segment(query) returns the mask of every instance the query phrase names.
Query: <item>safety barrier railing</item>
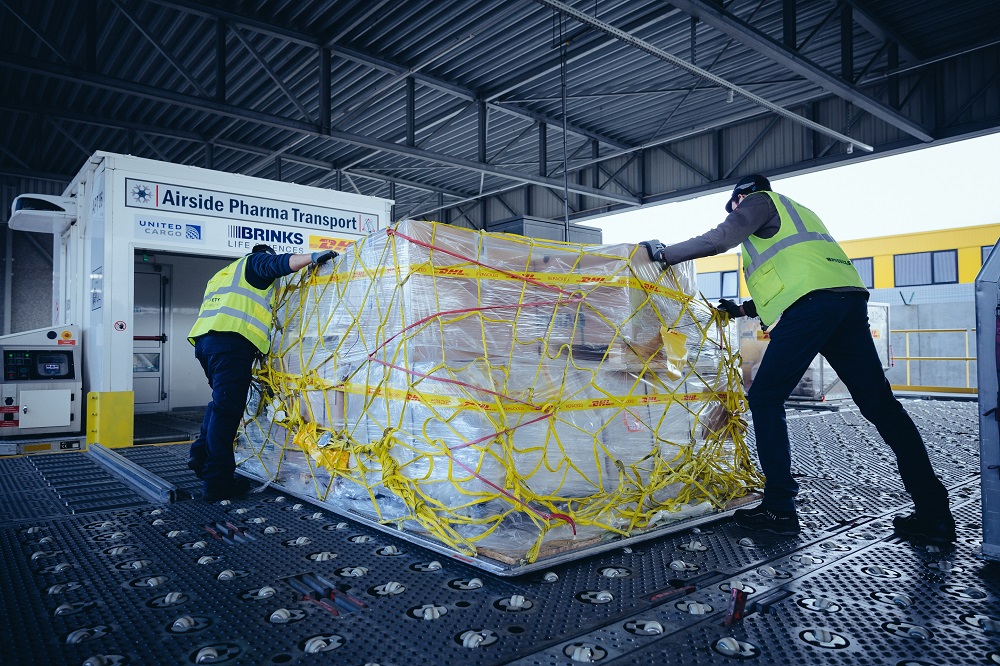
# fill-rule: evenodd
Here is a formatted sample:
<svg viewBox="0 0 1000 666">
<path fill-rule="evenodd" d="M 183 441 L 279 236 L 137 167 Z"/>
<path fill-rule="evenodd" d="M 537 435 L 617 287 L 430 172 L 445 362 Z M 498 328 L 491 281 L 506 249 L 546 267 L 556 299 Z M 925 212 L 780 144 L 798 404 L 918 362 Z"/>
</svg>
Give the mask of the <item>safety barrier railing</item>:
<svg viewBox="0 0 1000 666">
<path fill-rule="evenodd" d="M 890 334 L 905 334 L 905 356 L 893 356 L 893 361 L 906 361 L 906 381 L 905 385 L 892 384 L 893 390 L 900 391 L 935 393 L 977 394 L 979 389 L 971 384 L 971 363 L 977 360 L 975 355 L 970 356 L 970 333 L 975 333 L 975 328 L 943 328 L 939 329 L 891 329 Z M 964 363 L 965 386 L 943 386 L 915 385 L 911 383 L 911 362 L 960 362 Z M 964 356 L 911 356 L 911 335 L 934 334 L 963 334 L 964 342 Z M 976 351 L 973 344 L 972 352 Z"/>
</svg>

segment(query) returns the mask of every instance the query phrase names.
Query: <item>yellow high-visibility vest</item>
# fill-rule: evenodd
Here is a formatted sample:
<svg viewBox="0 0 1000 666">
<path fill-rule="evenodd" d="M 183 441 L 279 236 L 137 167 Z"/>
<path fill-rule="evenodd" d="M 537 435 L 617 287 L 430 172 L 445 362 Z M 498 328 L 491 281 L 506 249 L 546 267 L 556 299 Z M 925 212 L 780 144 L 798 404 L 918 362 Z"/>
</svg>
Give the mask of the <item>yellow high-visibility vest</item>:
<svg viewBox="0 0 1000 666">
<path fill-rule="evenodd" d="M 780 218 L 780 228 L 774 236 L 766 239 L 751 235 L 742 245 L 743 270 L 748 289 L 762 323 L 770 326 L 787 307 L 806 294 L 816 290 L 837 287 L 865 287 L 853 264 L 816 214 L 785 196 L 771 191 L 760 191 L 747 196 L 767 195 L 773 202 Z"/>
<path fill-rule="evenodd" d="M 248 259 L 248 255 L 223 268 L 209 280 L 199 314 L 188 336 L 189 343 L 195 344 L 195 338 L 211 331 L 238 333 L 251 342 L 265 355 L 269 350 L 273 300 L 275 293 L 273 284 L 264 290 L 258 289 L 245 280 L 245 265 Z"/>
</svg>

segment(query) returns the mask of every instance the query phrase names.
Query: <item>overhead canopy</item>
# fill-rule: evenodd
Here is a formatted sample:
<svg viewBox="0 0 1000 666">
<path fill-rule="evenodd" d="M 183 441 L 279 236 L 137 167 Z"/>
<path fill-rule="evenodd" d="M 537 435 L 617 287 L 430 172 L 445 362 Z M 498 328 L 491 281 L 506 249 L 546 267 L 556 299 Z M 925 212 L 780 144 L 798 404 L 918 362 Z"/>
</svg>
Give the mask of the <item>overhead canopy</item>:
<svg viewBox="0 0 1000 666">
<path fill-rule="evenodd" d="M 928 0 L 674 0 L 337 0 L 228 1 L 164 0 L 86 0 L 74 3 L 4 0 L 0 4 L 0 162 L 5 222 L 11 195 L 30 190 L 57 192 L 88 156 L 102 150 L 392 198 L 396 218 L 419 217 L 481 228 L 493 220 L 519 216 L 578 219 L 729 187 L 743 173 L 787 174 L 994 131 L 1000 128 L 1000 2 L 979 0 L 945 3 Z"/>
</svg>

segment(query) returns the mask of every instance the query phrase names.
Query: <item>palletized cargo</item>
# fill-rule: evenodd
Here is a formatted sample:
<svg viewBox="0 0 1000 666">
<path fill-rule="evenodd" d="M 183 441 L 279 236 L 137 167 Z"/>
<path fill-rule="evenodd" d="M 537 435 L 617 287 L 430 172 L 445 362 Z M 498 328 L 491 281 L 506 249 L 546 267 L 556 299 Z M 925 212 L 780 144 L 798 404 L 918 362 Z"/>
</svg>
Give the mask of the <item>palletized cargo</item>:
<svg viewBox="0 0 1000 666">
<path fill-rule="evenodd" d="M 633 245 L 583 246 L 411 221 L 365 237 L 332 266 L 285 282 L 279 298 L 270 356 L 258 373 L 237 455 L 242 470 L 292 493 L 498 573 L 517 573 L 717 517 L 740 502 L 759 481 L 743 442 L 743 396 L 731 328 L 696 292 L 693 264 L 663 269 Z"/>
</svg>

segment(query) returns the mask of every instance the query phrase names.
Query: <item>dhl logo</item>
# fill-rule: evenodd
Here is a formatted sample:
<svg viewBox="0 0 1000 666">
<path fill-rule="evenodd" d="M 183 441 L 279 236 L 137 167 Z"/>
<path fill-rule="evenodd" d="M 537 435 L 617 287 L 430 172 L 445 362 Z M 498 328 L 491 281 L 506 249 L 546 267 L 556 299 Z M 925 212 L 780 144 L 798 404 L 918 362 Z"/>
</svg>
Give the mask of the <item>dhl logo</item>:
<svg viewBox="0 0 1000 666">
<path fill-rule="evenodd" d="M 354 241 L 350 240 L 310 235 L 309 240 L 309 248 L 313 250 L 328 250 L 341 251 L 353 245 Z"/>
<path fill-rule="evenodd" d="M 871 334 L 874 340 L 875 339 L 880 339 L 881 335 L 879 330 L 877 329 L 871 329 Z"/>
</svg>

